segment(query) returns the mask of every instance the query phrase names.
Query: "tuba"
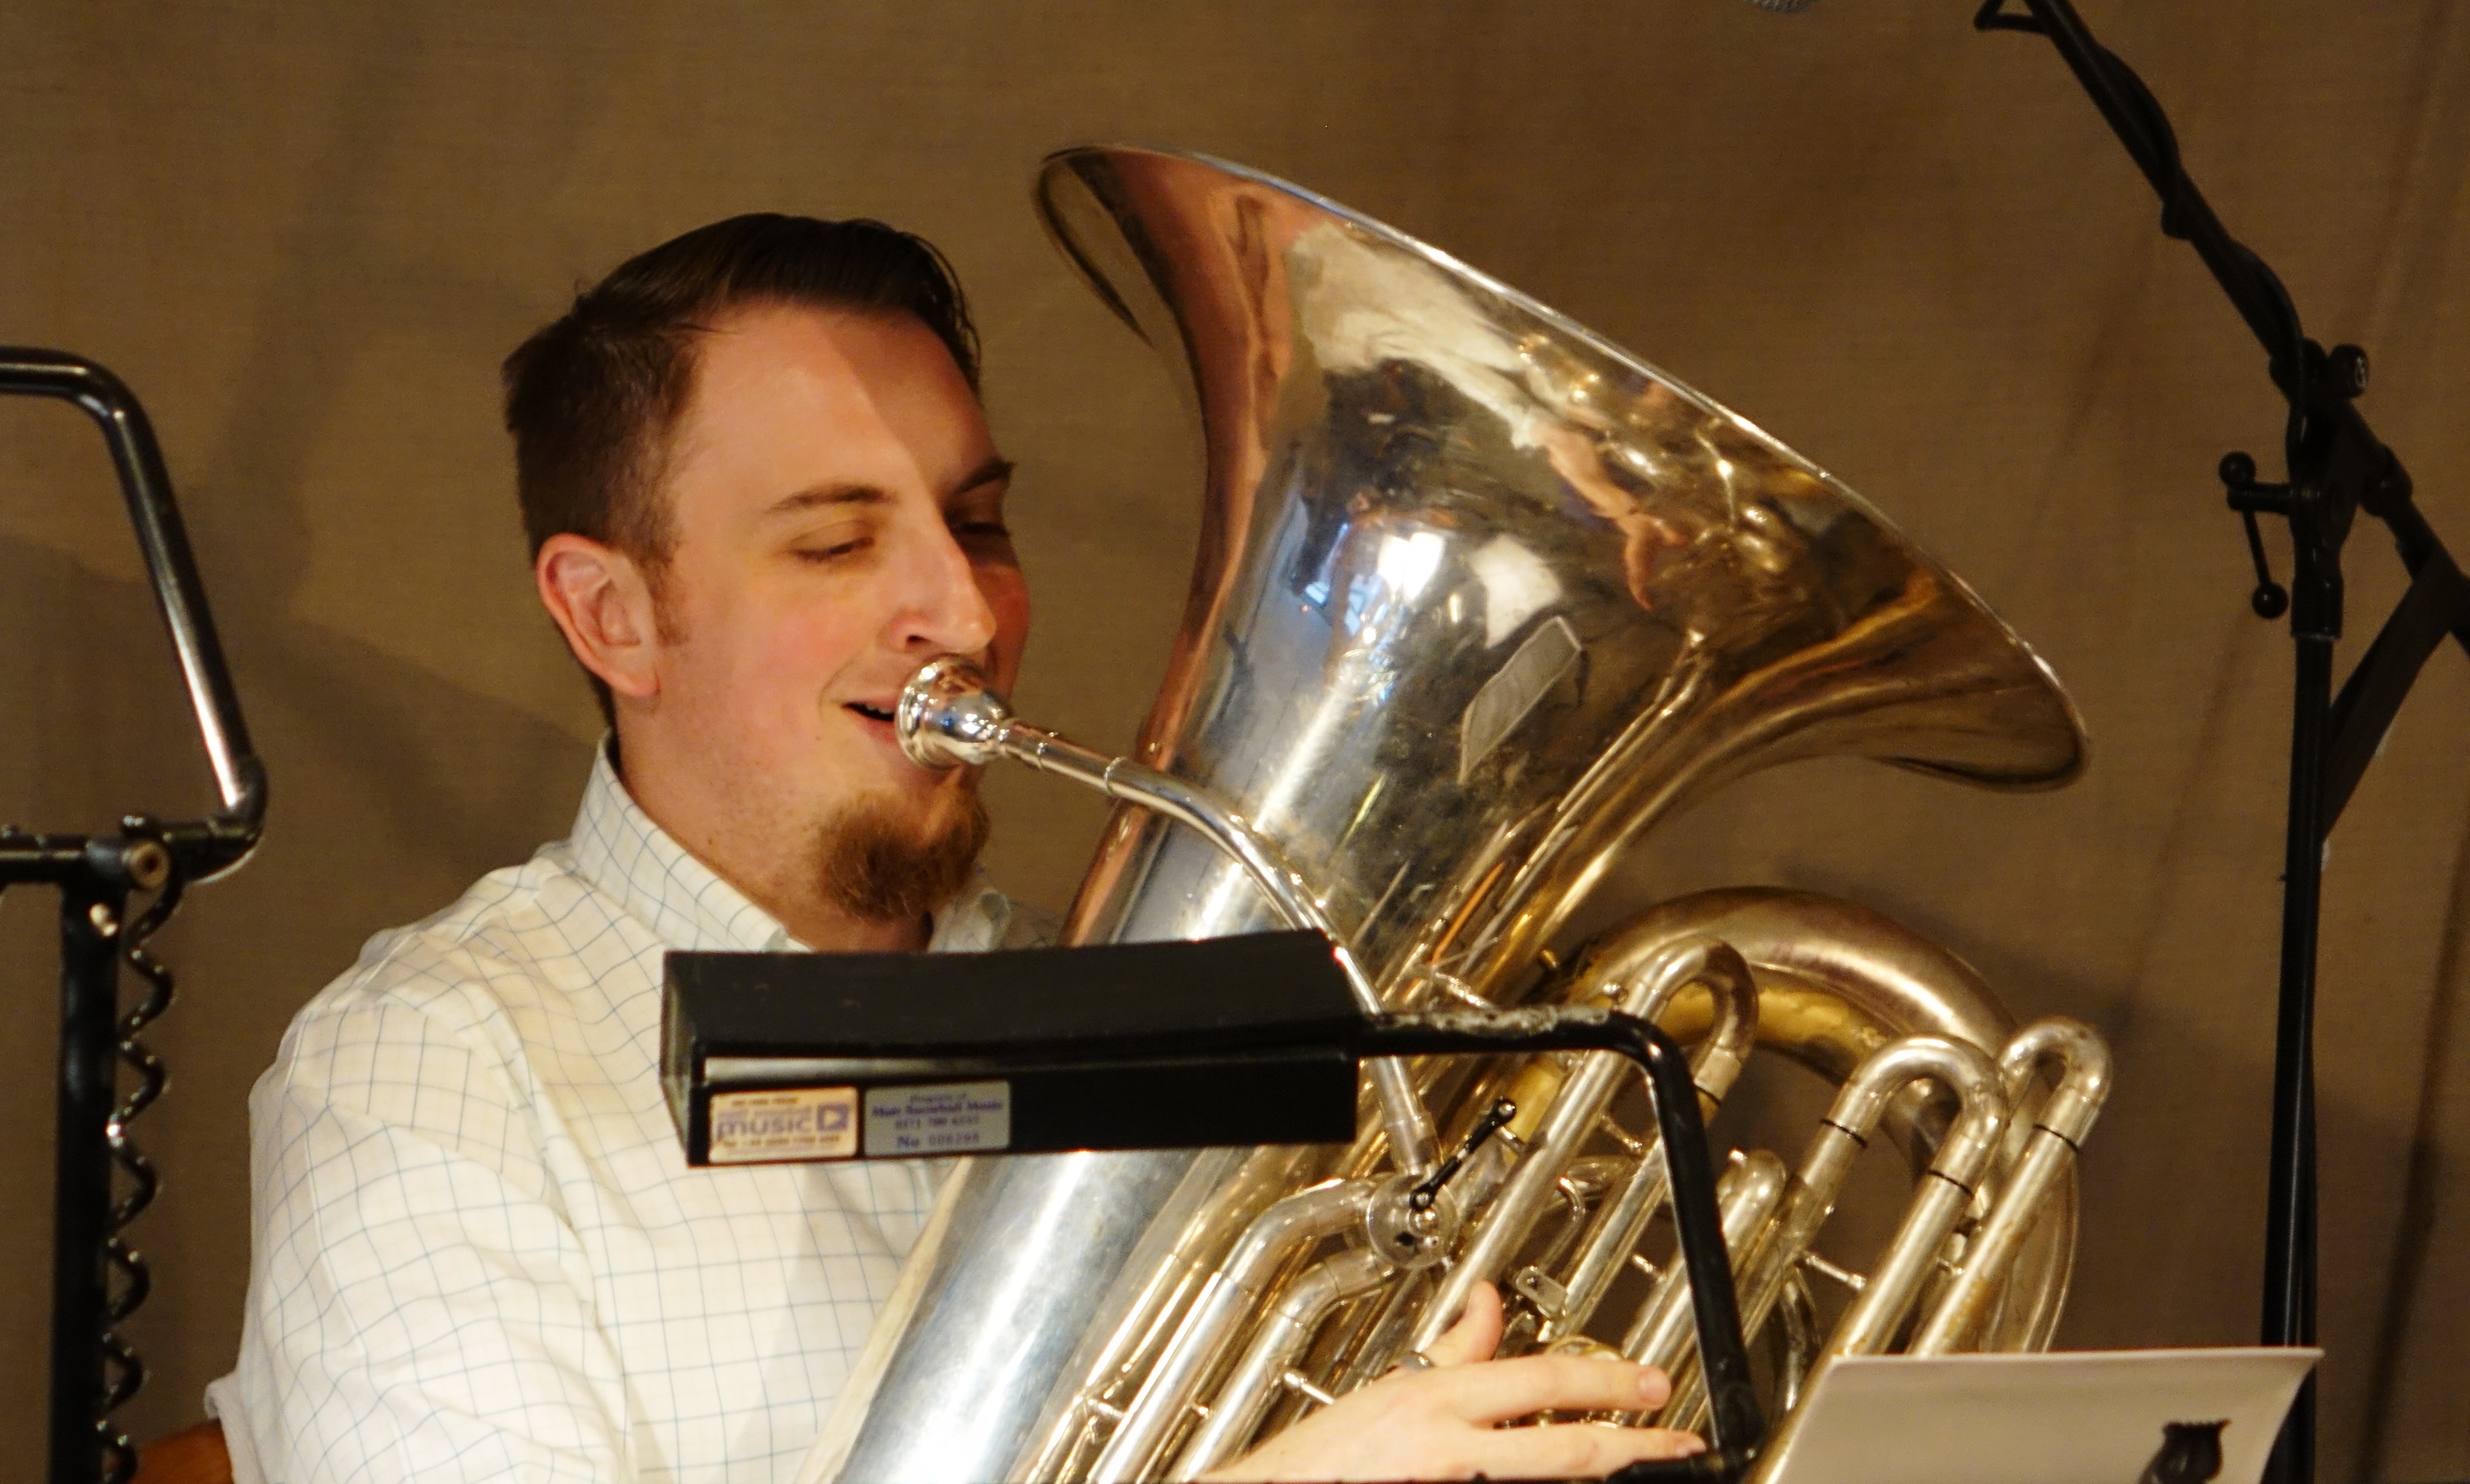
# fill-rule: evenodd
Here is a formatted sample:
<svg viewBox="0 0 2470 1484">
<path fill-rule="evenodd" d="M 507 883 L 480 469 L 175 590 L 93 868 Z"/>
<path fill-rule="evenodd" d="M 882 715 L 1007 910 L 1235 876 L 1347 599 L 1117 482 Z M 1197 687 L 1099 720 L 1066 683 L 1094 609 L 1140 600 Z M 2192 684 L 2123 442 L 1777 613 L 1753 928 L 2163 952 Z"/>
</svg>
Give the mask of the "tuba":
<svg viewBox="0 0 2470 1484">
<path fill-rule="evenodd" d="M 1406 236 L 1276 179 L 1198 155 L 1094 147 L 1047 160 L 1037 203 L 1055 240 L 1107 306 L 1162 355 L 1204 434 L 1205 515 L 1183 626 L 1134 758 L 1106 759 L 1016 721 L 962 667 L 944 665 L 913 685 L 900 720 L 914 755 L 938 764 L 1013 755 L 1121 800 L 1065 924 L 1066 943 L 1206 938 L 1301 924 L 1328 932 L 1367 1009 L 1597 1003 L 1650 1017 L 1687 1043 L 1706 1109 L 1763 1046 L 1839 1084 L 1826 1123 L 1795 1167 L 1766 1152 L 1735 1155 L 1718 1192 L 1745 1323 L 1767 1351 L 1787 1449 L 1791 1402 L 1812 1368 L 1852 1352 L 2046 1346 L 2063 1298 L 2074 1241 L 2073 1155 L 2108 1084 L 2100 1041 L 2072 1021 L 2016 1026 L 1970 967 L 1875 913 L 1805 893 L 1738 890 L 1667 902 L 1562 956 L 1559 933 L 1618 855 L 1659 819 L 1744 773 L 1794 758 L 1851 753 L 1991 788 L 2051 788 L 2081 773 L 2086 745 L 2074 708 L 2041 661 L 1963 585 L 1841 483 L 1739 416 L 1526 296 Z M 1476 1281 L 1499 1284 L 1512 1314 L 1503 1348 L 1620 1352 L 1674 1373 L 1665 1422 L 1690 1426 L 1705 1409 L 1681 1264 L 1653 1263 L 1666 1175 L 1628 1065 L 1601 1052 L 1507 1062 L 1373 1062 L 1354 1145 L 970 1159 L 947 1184 L 802 1476 L 874 1480 L 1191 1478 L 1421 1349 L 1452 1322 Z M 1914 1201 L 1867 1281 L 1840 1272 L 1812 1247 L 1856 1153 L 1880 1131 L 1914 1163 Z M 1447 1169 L 1429 1241 L 1408 1259 L 1369 1239 L 1402 1186 Z M 1846 1279 L 1841 1304 L 1813 1293 L 1813 1273 Z"/>
</svg>

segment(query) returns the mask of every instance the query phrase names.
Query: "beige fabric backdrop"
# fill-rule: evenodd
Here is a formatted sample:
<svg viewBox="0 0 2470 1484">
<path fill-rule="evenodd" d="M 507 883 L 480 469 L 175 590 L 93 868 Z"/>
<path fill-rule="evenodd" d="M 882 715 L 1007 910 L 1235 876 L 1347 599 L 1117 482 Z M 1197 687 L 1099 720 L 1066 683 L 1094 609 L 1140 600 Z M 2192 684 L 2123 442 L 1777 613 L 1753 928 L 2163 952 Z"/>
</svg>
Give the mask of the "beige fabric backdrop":
<svg viewBox="0 0 2470 1484">
<path fill-rule="evenodd" d="M 755 207 L 889 217 L 945 243 L 977 297 L 997 434 L 1020 462 L 1019 539 L 1042 604 L 1022 705 L 1099 742 L 1129 740 L 1165 648 L 1194 529 L 1188 434 L 1144 352 L 1067 276 L 1026 210 L 1026 179 L 1044 150 L 1097 137 L 1195 146 L 1284 174 L 1459 252 L 1747 411 L 1894 512 L 2039 645 L 2084 707 L 2097 761 L 2080 787 L 2044 797 L 1977 796 L 1866 765 L 1814 763 L 1749 782 L 1661 833 L 1594 917 L 1697 885 L 1771 881 L 1845 893 L 1905 917 L 1977 962 L 2024 1014 L 2062 1009 L 2101 1025 L 2120 1054 L 2120 1092 L 2090 1148 L 2072 1346 L 2245 1342 L 2255 1327 L 2288 643 L 2246 612 L 2247 556 L 2209 471 L 2227 447 L 2271 448 L 2278 426 L 2256 352 L 2053 56 L 2038 41 L 1973 35 L 1963 1 L 1838 0 L 1788 21 L 1729 0 L 1052 5 L 478 5 L 379 0 L 359 4 L 0 6 L 0 339 L 77 348 L 124 372 L 154 409 L 274 789 L 267 845 L 244 874 L 198 893 L 166 944 L 184 989 L 159 1038 L 175 1085 L 143 1131 L 169 1182 L 139 1232 L 160 1282 L 136 1329 L 159 1374 L 130 1416 L 142 1434 L 183 1423 L 234 1350 L 246 1266 L 244 1098 L 289 1017 L 378 928 L 433 911 L 477 874 L 564 830 L 594 728 L 589 704 L 528 594 L 495 406 L 495 362 L 585 277 L 689 224 Z M 2327 1475 L 2401 1480 L 2470 1472 L 2462 1310 L 2470 1295 L 2470 1032 L 2459 1015 L 2470 909 L 2470 662 L 2440 654 L 2333 842 L 2322 985 Z M 2282 269 L 2316 333 L 2375 351 L 2371 416 L 2411 463 L 2435 522 L 2469 555 L 2470 12 L 2446 0 L 2083 0 L 2175 112 L 2192 166 L 2227 220 Z M 99 447 L 65 408 L 0 404 L 0 819 L 87 829 L 134 805 L 191 809 L 205 793 Z M 27 890 L 0 911 L 0 1326 L 31 1339 L 46 1321 L 51 903 Z M 995 868 L 1026 895 L 1065 897 L 1099 819 L 1084 800 L 1003 777 Z M 39 1426 L 40 1348 L 0 1352 L 0 1410 L 22 1449 Z M 2353 622 L 2363 632 L 2398 591 L 2397 567 L 2372 530 L 2352 546 Z"/>
</svg>

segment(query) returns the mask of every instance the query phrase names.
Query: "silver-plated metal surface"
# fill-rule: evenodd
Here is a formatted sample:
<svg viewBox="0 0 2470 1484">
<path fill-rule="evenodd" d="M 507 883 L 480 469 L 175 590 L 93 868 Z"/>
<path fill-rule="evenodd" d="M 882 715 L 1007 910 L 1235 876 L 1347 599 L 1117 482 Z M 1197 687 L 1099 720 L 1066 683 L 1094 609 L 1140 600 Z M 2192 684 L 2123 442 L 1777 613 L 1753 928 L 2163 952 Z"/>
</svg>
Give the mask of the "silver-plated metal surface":
<svg viewBox="0 0 2470 1484">
<path fill-rule="evenodd" d="M 1223 1266 L 1209 1280 L 1116 1426 L 1089 1473 L 1092 1480 L 1105 1484 L 1153 1476 L 1155 1458 L 1192 1403 L 1194 1394 L 1265 1299 L 1272 1280 L 1300 1249 L 1363 1221 L 1375 1189 L 1366 1181 L 1338 1181 L 1309 1188 L 1273 1204 L 1248 1226 Z M 1264 1381 L 1272 1383 L 1288 1363 L 1282 1360 Z"/>
<path fill-rule="evenodd" d="M 1181 372 L 1203 423 L 1208 482 L 1201 553 L 1185 624 L 1139 754 L 1150 766 L 1208 781 L 1306 872 L 1366 962 L 1451 971 L 1480 991 L 1521 975 L 1615 848 L 1670 807 L 1751 768 L 1810 754 L 1853 752 L 2001 786 L 2048 786 L 2075 776 L 2085 752 L 2072 709 L 2041 665 L 1965 588 L 1843 486 L 1749 423 L 1541 306 L 1424 245 L 1274 180 L 1210 161 L 1137 151 L 1096 149 L 1056 156 L 1040 180 L 1040 206 L 1059 240 L 1108 301 Z M 1229 891 L 1230 868 L 1203 846 L 1125 814 L 1075 910 L 1094 927 L 1161 895 L 1204 912 Z"/>
<path fill-rule="evenodd" d="M 1718 1182 L 1718 1200 L 1726 1244 L 1737 1276 L 1756 1241 L 1783 1198 L 1789 1174 L 1781 1159 L 1771 1152 L 1760 1150 L 1738 1154 Z M 1689 1278 L 1683 1265 L 1675 1261 L 1660 1274 L 1619 1348 L 1623 1356 L 1671 1372 L 1692 1337 Z"/>
<path fill-rule="evenodd" d="M 1988 1322 L 2028 1237 L 2048 1202 L 2061 1197 L 2080 1148 L 2109 1094 L 2112 1065 L 2107 1046 L 2086 1025 L 2062 1017 L 2048 1017 L 2026 1026 L 2008 1043 L 1999 1059 L 2010 1101 L 2020 1104 L 2033 1076 L 2046 1064 L 2058 1070 L 2058 1083 L 2031 1123 L 2022 1152 L 1980 1229 L 1968 1243 L 1959 1267 L 1906 1350 L 1913 1355 L 1941 1355 L 1965 1347 Z"/>
<path fill-rule="evenodd" d="M 1538 1336 L 1546 1341 L 1584 1331 L 1622 1264 L 1634 1257 L 1650 1220 L 1668 1194 L 1666 1171 L 1658 1151 L 1661 1136 L 1649 1129 L 1627 1171 L 1578 1240 L 1576 1260 L 1560 1281 L 1559 1312 L 1546 1315 Z M 1751 1051 L 1758 1025 L 1759 990 L 1737 952 L 1725 944 L 1733 962 L 1702 982 L 1713 1017 L 1710 1028 L 1691 1052 L 1694 1081 L 1707 1103 L 1706 1116 L 1721 1105 Z M 1627 952 L 1590 956 L 1573 978 L 1579 985 L 1616 981 L 1631 972 Z M 1637 962 L 1651 964 L 1659 949 L 1631 935 L 1615 933 L 1618 942 L 1638 946 Z M 1656 939 L 1659 944 L 1721 940 L 1698 935 Z M 1648 1018 L 1661 1018 L 1671 1008 L 1668 1001 L 1655 1006 Z"/>
<path fill-rule="evenodd" d="M 2051 787 L 2082 770 L 2085 741 L 2071 707 L 2039 661 L 1958 581 L 1840 483 L 1745 420 L 1528 298 L 1413 240 L 1281 181 L 1197 156 L 1109 147 L 1052 157 L 1037 184 L 1040 215 L 1103 300 L 1155 347 L 1200 418 L 1204 450 L 1203 530 L 1183 624 L 1135 763 L 1215 798 L 1278 852 L 1386 1006 L 1407 1009 L 1433 996 L 1513 1004 L 1532 986 L 1543 948 L 1620 850 L 1669 810 L 1759 766 L 1848 753 L 1995 787 Z M 1120 1385 L 1118 1367 L 1190 1298 L 1191 1285 L 1145 1263 L 1190 1263 L 1207 1241 L 1140 1237 L 1175 1182 L 1147 1180 L 1143 1155 L 1124 1158 L 1130 1187 L 1084 1240 L 1058 1245 L 974 1195 L 975 1229 L 954 1227 L 939 1282 L 1020 1307 L 963 1321 L 957 1308 L 920 1305 L 892 1341 L 885 1384 L 859 1403 L 849 1477 L 1009 1476 L 1070 1464 Z M 1276 925 L 1283 914 L 1189 815 L 1152 800 L 1119 808 L 1066 923 L 1066 942 L 1211 937 Z M 969 1400 L 966 1428 L 890 1380 L 909 1372 Z M 979 1162 L 961 1180 L 1003 1184 L 1035 1211 L 1034 1178 Z M 1026 759 L 1084 778 L 1091 758 L 1047 748 Z M 1041 1332 L 1099 1326 L 1068 1362 Z M 1050 1178 L 1078 1191 L 1081 1167 L 1055 1166 Z"/>
<path fill-rule="evenodd" d="M 1429 1349 L 1459 1317 L 1475 1283 L 1498 1283 L 1529 1236 L 1564 1176 L 1595 1135 L 1617 1091 L 1636 1076 L 1631 1064 L 1618 1053 L 1590 1053 L 1562 1082 L 1533 1140 L 1499 1193 L 1483 1209 L 1412 1333 L 1410 1344 L 1416 1350 Z M 1619 986 L 1619 1008 L 1625 1013 L 1651 1020 L 1688 985 L 1711 985 L 1715 1003 L 1736 1008 L 1735 1056 L 1715 1058 L 1719 1094 L 1728 1090 L 1755 1024 L 1755 1000 L 1748 967 L 1730 946 L 1710 938 L 1692 937 L 1665 944 Z M 1662 1159 L 1649 1156 L 1637 1162 L 1662 1171 Z"/>
<path fill-rule="evenodd" d="M 1822 1359 L 1834 1356 L 1877 1354 L 1885 1349 L 1919 1299 L 1947 1240 L 1963 1217 L 1992 1161 L 2008 1116 L 2007 1099 L 1993 1061 L 1967 1044 L 1931 1038 L 1932 1063 L 1926 1073 L 1952 1088 L 1961 1105 L 1880 1261 L 1874 1266 L 1820 1354 Z M 1855 1109 L 1852 1115 L 1876 1123 L 1868 1109 Z M 1840 1099 L 1831 1117 L 1848 1110 L 1848 1100 Z"/>
<path fill-rule="evenodd" d="M 1395 1268 L 1375 1252 L 1349 1248 L 1313 1265 L 1279 1292 L 1206 1415 L 1165 1477 L 1178 1481 L 1194 1479 L 1232 1458 L 1254 1434 L 1281 1380 L 1295 1375 L 1291 1368 L 1312 1341 L 1320 1324 L 1341 1301 L 1371 1290 L 1391 1276 Z"/>
<path fill-rule="evenodd" d="M 1885 1103 L 1888 1079 L 1926 1074 L 1953 1089 L 1961 1105 L 1898 1231 L 1809 1367 L 1812 1380 L 1838 1357 L 1883 1353 L 1919 1299 L 1947 1239 L 1971 1204 L 1977 1187 L 1995 1157 L 2008 1116 L 2008 1096 L 1997 1065 L 1970 1045 L 1933 1037 L 1915 1037 L 1891 1045 L 1868 1061 L 1829 1112 L 1829 1122 L 1849 1130 L 1854 1123 L 1837 1123 L 1840 1115 L 1874 1125 Z M 1787 1465 L 1806 1412 L 1795 1409 L 1781 1416 L 1749 1477 L 1748 1484 L 1767 1484 Z M 1775 1233 L 1780 1242 L 1791 1213 L 1778 1217 Z"/>
<path fill-rule="evenodd" d="M 1635 953 L 1671 937 L 1704 933 L 1734 944 L 1752 965 L 1760 985 L 1760 1049 L 1789 1056 L 1831 1082 L 1841 1083 L 1867 1055 L 1897 1036 L 1923 1033 L 1948 1036 L 1997 1055 L 2017 1030 L 1979 973 L 1954 954 L 1879 913 L 1840 899 L 1773 888 L 1735 888 L 1702 893 L 1657 905 L 1600 939 L 1606 952 Z M 1998 1304 L 1967 1348 L 2036 1352 L 2051 1343 L 2065 1297 L 2076 1243 L 2077 1201 L 2072 1163 L 2024 1231 L 2000 1285 Z M 1896 1096 L 1883 1124 L 1918 1176 L 1932 1157 L 1954 1106 L 1945 1087 L 1919 1082 Z M 1688 997 L 1666 1017 L 1666 1028 L 1688 1041 L 1705 1012 Z M 1987 1188 L 1993 1198 L 2024 1144 L 2018 1137 Z"/>
<path fill-rule="evenodd" d="M 1333 1166 L 1332 1151 L 1319 1146 L 1248 1149 L 1212 1149 L 1198 1154 L 1159 1217 L 1119 1267 L 1123 1273 L 1147 1275 L 1140 1287 L 1109 1289 L 1061 1374 L 1084 1379 L 1081 1386 L 1055 1389 L 1027 1435 L 1041 1440 L 1036 1459 L 1018 1475 L 1039 1481 L 1082 1476 L 1175 1332 L 1181 1316 L 1223 1261 L 1229 1248 L 1258 1214 L 1290 1194 L 1326 1177 Z M 878 1334 L 912 1340 L 889 1315 L 877 1321 Z"/>
<path fill-rule="evenodd" d="M 1975 1188 L 1996 1152 L 2008 1111 L 2005 1089 L 1995 1062 L 1976 1045 L 1937 1035 L 1911 1035 L 1890 1042 L 1869 1055 L 1845 1081 L 1799 1162 L 1776 1215 L 1742 1265 L 1739 1298 L 1745 1333 L 1762 1328 L 1834 1207 L 1851 1170 L 1899 1091 L 1920 1078 L 1930 1078 L 1951 1090 L 1959 1104 L 1900 1225 L 1819 1354 L 1819 1363 L 1835 1355 L 1872 1353 L 1879 1349 L 1916 1300 L 1944 1241 L 1969 1204 Z M 1707 1407 L 1703 1375 L 1693 1367 L 1677 1380 L 1662 1418 L 1666 1426 L 1690 1426 Z M 1792 1426 L 1789 1414 L 1781 1421 L 1778 1436 Z"/>
<path fill-rule="evenodd" d="M 945 655 L 927 663 L 906 684 L 895 707 L 896 734 L 905 754 L 921 767 L 938 772 L 960 766 L 984 766 L 1003 755 L 1002 736 L 1013 719 L 1005 698 L 991 689 L 982 673 L 966 659 Z"/>
<path fill-rule="evenodd" d="M 1023 1424 L 1013 1416 L 1021 1396 L 1042 1398 L 1050 1378 L 1064 1367 L 1100 1317 L 1105 1288 L 1055 1281 L 1054 1266 L 1067 1258 L 1120 1267 L 1168 1203 L 1198 1156 L 1187 1151 L 1133 1154 L 1081 1153 L 968 1161 L 945 1196 L 953 1208 L 932 1243 L 922 1241 L 907 1261 L 923 1268 L 915 1303 L 874 1387 L 850 1391 L 851 1413 L 836 1412 L 815 1462 L 819 1474 L 891 1484 L 943 1484 L 951 1479 L 998 1476 L 974 1472 L 979 1458 L 1017 1450 Z M 897 1437 L 852 1426 L 870 1396 L 894 1398 L 907 1426 Z M 1044 1254 L 1045 1264 L 985 1263 L 996 1233 L 1006 1253 Z"/>
</svg>

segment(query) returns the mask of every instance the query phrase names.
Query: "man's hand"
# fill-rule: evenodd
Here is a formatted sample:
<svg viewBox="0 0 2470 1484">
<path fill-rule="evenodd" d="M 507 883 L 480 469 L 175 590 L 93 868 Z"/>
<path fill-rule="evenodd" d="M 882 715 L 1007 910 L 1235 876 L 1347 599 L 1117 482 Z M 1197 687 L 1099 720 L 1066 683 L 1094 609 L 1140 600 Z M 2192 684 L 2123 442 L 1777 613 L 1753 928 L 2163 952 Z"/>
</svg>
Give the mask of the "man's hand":
<svg viewBox="0 0 2470 1484">
<path fill-rule="evenodd" d="M 1491 1362 L 1503 1327 L 1501 1300 L 1491 1285 L 1479 1284 L 1458 1322 L 1427 1352 L 1432 1369 L 1394 1371 L 1309 1417 L 1207 1478 L 1214 1481 L 1433 1480 L 1596 1477 L 1641 1460 L 1685 1457 L 1702 1451 L 1705 1445 L 1689 1432 L 1577 1423 L 1508 1427 L 1500 1425 L 1540 1411 L 1630 1411 L 1659 1407 L 1670 1393 L 1667 1379 L 1656 1368 L 1610 1359 L 1544 1355 Z"/>
</svg>

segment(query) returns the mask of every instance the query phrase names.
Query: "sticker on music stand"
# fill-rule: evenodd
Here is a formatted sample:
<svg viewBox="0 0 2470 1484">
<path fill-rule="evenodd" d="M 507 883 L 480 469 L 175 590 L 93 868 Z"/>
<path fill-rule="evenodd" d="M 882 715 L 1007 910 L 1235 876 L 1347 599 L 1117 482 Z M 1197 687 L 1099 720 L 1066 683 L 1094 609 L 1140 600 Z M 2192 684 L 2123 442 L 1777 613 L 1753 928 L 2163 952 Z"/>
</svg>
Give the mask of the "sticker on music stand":
<svg viewBox="0 0 2470 1484">
<path fill-rule="evenodd" d="M 869 1157 L 931 1157 L 1009 1148 L 1011 1142 L 1011 1086 L 1006 1080 L 870 1088 L 865 1097 L 864 1138 Z"/>
<path fill-rule="evenodd" d="M 715 1093 L 711 1101 L 708 1159 L 713 1165 L 847 1158 L 857 1154 L 857 1090 L 847 1086 Z"/>
</svg>

